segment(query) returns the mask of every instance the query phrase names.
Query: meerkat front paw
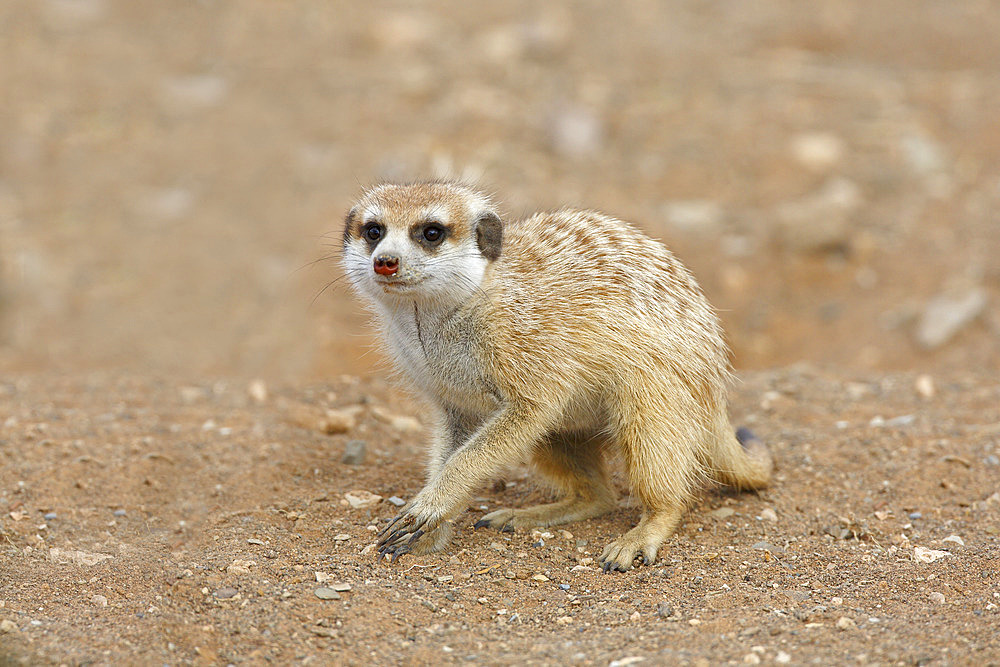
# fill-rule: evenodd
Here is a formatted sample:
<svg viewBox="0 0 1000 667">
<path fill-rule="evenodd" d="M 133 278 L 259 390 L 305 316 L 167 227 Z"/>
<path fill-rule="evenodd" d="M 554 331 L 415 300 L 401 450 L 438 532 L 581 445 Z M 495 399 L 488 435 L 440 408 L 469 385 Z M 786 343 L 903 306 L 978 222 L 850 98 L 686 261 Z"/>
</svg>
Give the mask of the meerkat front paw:
<svg viewBox="0 0 1000 667">
<path fill-rule="evenodd" d="M 379 534 L 380 539 L 376 546 L 380 557 L 389 556 L 393 563 L 401 556 L 410 553 L 427 553 L 434 550 L 423 547 L 420 541 L 425 535 L 436 532 L 441 525 L 441 519 L 429 513 L 422 512 L 418 509 L 419 505 L 415 502 L 385 526 Z M 432 547 L 432 540 L 427 540 L 424 544 Z"/>
<path fill-rule="evenodd" d="M 449 544 L 453 535 L 453 524 L 449 522 L 443 522 L 435 528 L 427 532 L 411 545 L 409 553 L 416 556 L 426 555 L 443 551 Z"/>
</svg>

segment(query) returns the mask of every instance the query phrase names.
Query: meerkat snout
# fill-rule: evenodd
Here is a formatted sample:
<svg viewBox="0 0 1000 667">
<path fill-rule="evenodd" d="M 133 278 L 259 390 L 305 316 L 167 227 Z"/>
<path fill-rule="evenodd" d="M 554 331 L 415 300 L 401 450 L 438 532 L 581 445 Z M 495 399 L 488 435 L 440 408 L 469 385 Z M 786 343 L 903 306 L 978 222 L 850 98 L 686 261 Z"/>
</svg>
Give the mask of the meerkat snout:
<svg viewBox="0 0 1000 667">
<path fill-rule="evenodd" d="M 387 255 L 382 254 L 375 257 L 373 261 L 374 270 L 377 274 L 385 276 L 393 276 L 399 271 L 399 258 L 395 256 Z"/>
</svg>

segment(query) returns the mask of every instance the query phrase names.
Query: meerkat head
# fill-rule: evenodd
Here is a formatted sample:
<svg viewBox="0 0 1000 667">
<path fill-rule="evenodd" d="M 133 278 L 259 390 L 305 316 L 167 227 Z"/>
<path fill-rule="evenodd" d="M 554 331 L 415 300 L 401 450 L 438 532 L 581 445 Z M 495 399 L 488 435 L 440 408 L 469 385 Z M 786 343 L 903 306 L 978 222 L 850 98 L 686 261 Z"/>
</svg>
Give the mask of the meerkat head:
<svg viewBox="0 0 1000 667">
<path fill-rule="evenodd" d="M 345 270 L 355 288 L 365 297 L 387 304 L 402 300 L 453 302 L 463 300 L 478 288 L 489 265 L 500 257 L 502 242 L 502 223 L 488 197 L 462 185 L 436 182 L 405 185 L 380 185 L 365 193 L 347 215 L 343 237 Z"/>
</svg>

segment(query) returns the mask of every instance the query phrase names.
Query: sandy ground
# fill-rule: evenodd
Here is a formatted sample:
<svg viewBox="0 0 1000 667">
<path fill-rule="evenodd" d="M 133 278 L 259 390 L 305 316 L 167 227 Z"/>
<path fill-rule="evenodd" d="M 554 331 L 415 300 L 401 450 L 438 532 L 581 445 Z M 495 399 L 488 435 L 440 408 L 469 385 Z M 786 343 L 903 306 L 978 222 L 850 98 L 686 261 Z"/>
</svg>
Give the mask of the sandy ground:
<svg viewBox="0 0 1000 667">
<path fill-rule="evenodd" d="M 632 525 L 639 513 L 624 494 L 620 509 L 602 519 L 576 523 L 542 536 L 471 529 L 485 510 L 538 502 L 546 496 L 521 469 L 482 494 L 458 520 L 457 538 L 448 553 L 379 564 L 370 550 L 374 527 L 397 512 L 388 497 L 410 498 L 423 481 L 413 462 L 420 448 L 418 412 L 384 385 L 353 380 L 273 389 L 259 404 L 242 385 L 182 386 L 147 380 L 93 376 L 63 380 L 28 375 L 2 385 L 0 406 L 9 416 L 0 433 L 5 476 L 0 616 L 10 621 L 3 639 L 8 661 L 67 663 L 219 664 L 248 662 L 602 664 L 640 657 L 651 663 L 790 662 L 796 664 L 996 664 L 1000 654 L 1000 544 L 999 386 L 966 376 L 939 383 L 932 398 L 920 396 L 913 376 L 893 375 L 844 383 L 807 368 L 778 372 L 749 374 L 735 394 L 734 415 L 766 437 L 780 463 L 775 486 L 754 496 L 707 489 L 655 565 L 624 574 L 603 575 L 592 562 L 605 544 Z M 353 411 L 358 423 L 345 434 L 326 435 L 318 430 L 328 409 Z M 366 460 L 352 466 L 339 461 L 348 439 L 366 440 Z M 383 499 L 355 510 L 344 496 L 366 497 L 366 491 Z M 349 585 L 333 600 L 316 597 L 318 588 Z"/>
<path fill-rule="evenodd" d="M 991 0 L 554 3 L 378 3 L 76 0 L 9 0 L 0 9 L 0 664 L 408 663 L 718 663 L 999 664 L 1000 386 L 1000 8 Z M 599 576 L 590 560 L 637 518 L 626 498 L 614 514 L 543 537 L 470 530 L 484 510 L 547 498 L 525 469 L 513 471 L 474 501 L 448 554 L 380 565 L 366 550 L 375 525 L 420 488 L 425 413 L 389 381 L 362 309 L 344 285 L 336 262 L 340 220 L 361 187 L 374 181 L 445 175 L 468 178 L 497 193 L 507 217 L 568 204 L 598 208 L 630 220 L 666 243 L 691 267 L 725 322 L 741 381 L 733 390 L 733 421 L 752 425 L 772 445 L 780 468 L 774 487 L 752 496 L 707 489 L 656 565 L 624 575 Z M 353 490 L 379 494 L 381 501 L 356 510 L 344 497 Z M 349 440 L 367 443 L 364 463 L 340 461 Z M 315 590 L 349 583 L 338 599 L 319 599 Z M 327 410 L 349 410 L 339 433 Z"/>
</svg>

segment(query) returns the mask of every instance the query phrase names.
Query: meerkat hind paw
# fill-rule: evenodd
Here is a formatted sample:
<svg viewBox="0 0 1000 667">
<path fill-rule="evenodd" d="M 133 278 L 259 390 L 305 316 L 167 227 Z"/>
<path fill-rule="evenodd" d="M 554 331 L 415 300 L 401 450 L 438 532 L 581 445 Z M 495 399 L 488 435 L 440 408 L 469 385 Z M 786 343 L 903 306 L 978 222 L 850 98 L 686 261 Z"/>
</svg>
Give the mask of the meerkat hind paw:
<svg viewBox="0 0 1000 667">
<path fill-rule="evenodd" d="M 602 568 L 605 573 L 612 571 L 626 572 L 630 569 L 637 558 L 642 557 L 642 564 L 649 565 L 656 561 L 658 550 L 658 545 L 644 542 L 641 535 L 634 535 L 634 531 L 630 531 L 605 547 L 599 560 Z"/>
<path fill-rule="evenodd" d="M 474 523 L 473 528 L 491 527 L 495 528 L 501 532 L 508 533 L 513 533 L 517 529 L 531 528 L 536 526 L 537 522 L 527 520 L 518 510 L 505 508 L 497 510 L 486 515 Z"/>
</svg>

